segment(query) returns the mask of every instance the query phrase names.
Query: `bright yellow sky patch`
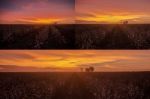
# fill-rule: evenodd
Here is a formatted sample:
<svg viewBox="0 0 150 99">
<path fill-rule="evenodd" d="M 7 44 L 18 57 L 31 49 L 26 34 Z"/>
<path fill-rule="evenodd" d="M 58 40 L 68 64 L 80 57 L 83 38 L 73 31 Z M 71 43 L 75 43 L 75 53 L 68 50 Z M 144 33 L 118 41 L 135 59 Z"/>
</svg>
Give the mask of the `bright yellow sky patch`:
<svg viewBox="0 0 150 99">
<path fill-rule="evenodd" d="M 29 20 L 27 19 L 21 19 L 21 21 L 23 21 L 27 23 L 31 23 L 40 24 L 51 24 L 59 21 L 63 19 L 59 19 L 49 18 L 38 18 L 36 19 Z"/>
<path fill-rule="evenodd" d="M 126 20 L 137 20 L 135 19 L 143 17 L 143 15 L 95 15 L 95 17 L 77 17 L 78 20 L 87 21 L 103 22 L 110 23 L 119 23 Z"/>
</svg>

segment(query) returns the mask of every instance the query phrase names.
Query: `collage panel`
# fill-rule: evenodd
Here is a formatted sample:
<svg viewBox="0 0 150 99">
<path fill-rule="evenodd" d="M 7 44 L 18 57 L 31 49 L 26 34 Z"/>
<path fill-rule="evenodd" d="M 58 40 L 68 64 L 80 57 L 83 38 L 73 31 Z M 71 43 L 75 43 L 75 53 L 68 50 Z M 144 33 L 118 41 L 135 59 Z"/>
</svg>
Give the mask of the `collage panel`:
<svg viewBox="0 0 150 99">
<path fill-rule="evenodd" d="M 144 1 L 138 0 L 87 0 L 76 0 L 76 26 L 77 24 L 76 33 L 76 43 L 78 48 L 81 49 L 150 49 L 150 5 L 149 7 L 150 2 L 147 0 L 142 0 Z"/>
<path fill-rule="evenodd" d="M 149 87 L 150 81 L 150 61 L 149 63 L 150 55 L 150 51 L 144 50 L 84 50 L 1 50 L 0 53 L 0 99 L 18 99 L 22 98 L 43 99 L 102 99 L 106 99 L 110 98 L 115 99 L 130 99 L 128 98 L 136 99 L 140 97 L 142 99 L 149 99 L 150 92 L 149 91 L 150 85 Z"/>
<path fill-rule="evenodd" d="M 74 28 L 75 20 L 74 21 L 75 13 L 74 11 L 75 7 L 75 1 L 73 0 L 1 0 L 0 5 L 0 49 L 74 49 L 74 36 L 75 32 Z"/>
<path fill-rule="evenodd" d="M 150 43 L 150 0 L 0 0 L 0 99 L 150 99 Z"/>
</svg>

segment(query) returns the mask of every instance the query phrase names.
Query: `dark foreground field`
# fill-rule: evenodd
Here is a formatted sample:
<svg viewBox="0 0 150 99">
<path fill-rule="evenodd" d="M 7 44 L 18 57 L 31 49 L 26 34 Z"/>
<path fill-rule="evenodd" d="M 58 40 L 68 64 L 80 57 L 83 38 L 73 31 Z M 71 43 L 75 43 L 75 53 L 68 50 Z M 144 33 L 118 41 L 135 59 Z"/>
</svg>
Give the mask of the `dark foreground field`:
<svg viewBox="0 0 150 99">
<path fill-rule="evenodd" d="M 20 24 L 12 25 L 6 24 L 8 25 L 0 25 L 0 49 L 71 49 L 75 48 L 74 45 L 75 39 L 74 41 L 75 35 L 75 29 L 74 31 L 75 26 L 72 24 L 47 25 L 33 25 L 25 24 L 27 25 Z"/>
<path fill-rule="evenodd" d="M 134 72 L 132 73 L 0 73 L 0 99 L 150 99 L 150 72 Z"/>
<path fill-rule="evenodd" d="M 76 25 L 76 39 L 75 43 L 77 48 L 82 49 L 150 49 L 150 24 L 80 24 Z"/>
<path fill-rule="evenodd" d="M 0 49 L 150 49 L 150 24 L 116 24 L 118 25 L 112 24 L 55 24 L 51 25 L 0 25 Z"/>
</svg>

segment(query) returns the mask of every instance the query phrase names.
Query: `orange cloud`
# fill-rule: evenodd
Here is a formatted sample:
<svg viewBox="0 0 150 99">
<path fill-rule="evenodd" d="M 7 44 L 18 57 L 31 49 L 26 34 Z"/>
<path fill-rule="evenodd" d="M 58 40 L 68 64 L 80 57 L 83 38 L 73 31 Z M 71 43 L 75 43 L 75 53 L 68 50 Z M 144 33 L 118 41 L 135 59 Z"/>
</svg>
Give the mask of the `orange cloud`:
<svg viewBox="0 0 150 99">
<path fill-rule="evenodd" d="M 17 21 L 21 21 L 26 23 L 30 23 L 41 24 L 49 24 L 57 22 L 62 20 L 62 19 L 48 18 L 36 18 L 31 20 L 27 19 L 22 19 Z"/>
<path fill-rule="evenodd" d="M 114 51 L 108 50 L 104 51 L 104 50 L 99 51 L 95 50 L 91 51 L 88 50 L 84 51 L 80 50 L 76 51 L 69 50 L 71 51 L 60 50 L 62 51 L 53 50 L 49 51 L 48 50 L 42 51 L 43 50 L 34 51 L 30 51 L 26 50 L 22 51 L 21 50 L 17 51 L 18 50 L 14 51 L 0 51 L 0 71 L 4 71 L 3 67 L 4 69 L 5 67 L 5 71 L 7 71 L 6 67 L 8 66 L 9 72 L 10 70 L 14 71 L 13 69 L 13 65 L 14 66 L 17 66 L 17 70 L 18 70 L 22 71 L 22 69 L 27 68 L 27 70 L 35 70 L 33 69 L 38 70 L 41 68 L 42 71 L 53 71 L 54 68 L 56 72 L 57 71 L 79 71 L 81 67 L 85 68 L 90 66 L 94 66 L 96 69 L 96 71 L 139 71 L 150 70 L 150 62 L 149 64 L 150 56 L 150 51 Z M 12 66 L 12 68 L 10 68 L 11 66 Z"/>
<path fill-rule="evenodd" d="M 130 24 L 131 23 L 137 23 L 141 24 L 146 23 L 150 23 L 150 8 L 149 4 L 150 2 L 147 0 L 142 1 L 140 0 L 115 0 L 115 3 L 114 0 L 77 0 L 76 5 L 76 10 L 77 14 L 76 18 L 79 22 L 90 23 L 90 22 L 95 23 L 120 23 L 118 22 L 128 20 Z"/>
</svg>

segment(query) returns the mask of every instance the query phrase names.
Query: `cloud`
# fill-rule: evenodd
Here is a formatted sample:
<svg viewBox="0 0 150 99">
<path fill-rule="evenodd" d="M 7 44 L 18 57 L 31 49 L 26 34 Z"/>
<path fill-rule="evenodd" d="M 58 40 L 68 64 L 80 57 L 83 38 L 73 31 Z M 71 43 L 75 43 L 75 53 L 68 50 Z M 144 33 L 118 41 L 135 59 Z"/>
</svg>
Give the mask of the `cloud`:
<svg viewBox="0 0 150 99">
<path fill-rule="evenodd" d="M 34 59 L 37 58 L 32 55 L 27 53 L 18 53 L 20 52 L 16 53 L 18 52 L 14 53 L 13 51 L 2 51 L 2 53 L 0 53 L 0 60 L 5 59 L 7 60 L 8 58 L 8 60 L 13 59 L 17 60 L 28 59 Z"/>
<path fill-rule="evenodd" d="M 65 58 L 61 57 L 63 58 L 50 59 L 36 59 L 32 61 L 39 62 L 50 62 L 53 61 L 51 62 L 63 61 L 67 59 Z"/>
<path fill-rule="evenodd" d="M 10 65 L 0 65 L 0 72 L 45 72 L 58 71 L 62 71 L 63 69 L 52 67 L 47 67 L 43 68 L 30 66 L 24 66 Z"/>
<path fill-rule="evenodd" d="M 104 67 L 110 65 L 111 67 L 111 64 L 114 64 L 125 61 L 123 60 L 113 60 L 109 61 L 109 60 L 106 62 L 98 62 L 94 63 L 92 62 L 90 63 L 80 64 L 79 67 L 88 67 L 92 66 L 100 68 L 98 67 Z"/>
<path fill-rule="evenodd" d="M 75 5 L 75 0 L 1 0 L 0 7 L 2 9 L 11 9 L 22 8 L 20 7 L 25 6 L 36 3 L 42 3 L 55 4 L 59 4 L 67 6 L 71 6 L 71 7 Z"/>
<path fill-rule="evenodd" d="M 88 22 L 89 20 L 89 24 L 92 21 L 97 21 L 101 23 L 112 23 L 113 20 L 131 20 L 132 22 L 130 23 L 150 23 L 150 18 L 147 18 L 146 18 L 142 16 L 147 16 L 149 17 L 150 13 L 150 7 L 149 5 L 150 1 L 148 0 L 115 0 L 115 3 L 114 0 L 77 0 L 76 3 L 76 11 L 78 14 L 76 15 L 80 18 L 77 20 L 83 20 Z M 85 13 L 91 13 L 96 15 L 96 17 L 87 15 L 86 17 Z M 97 15 L 99 15 L 99 18 L 97 18 Z M 118 23 L 118 21 L 115 21 L 115 23 Z M 135 19 L 139 21 L 132 21 L 135 20 Z M 85 20 L 86 19 L 88 20 Z"/>
<path fill-rule="evenodd" d="M 52 18 L 54 22 L 59 22 L 57 21 L 65 22 L 69 22 L 73 20 L 74 16 L 74 9 L 75 9 L 74 5 L 75 1 L 73 0 L 6 0 L 2 0 L 0 4 L 0 11 L 1 15 L 0 17 L 1 23 L 11 23 L 9 24 L 18 23 L 34 23 L 36 19 L 37 20 L 52 20 Z M 29 20 L 32 19 L 34 20 Z"/>
<path fill-rule="evenodd" d="M 55 68 L 58 70 L 68 70 L 75 71 L 81 67 L 85 67 L 94 66 L 96 69 L 96 71 L 105 71 L 103 70 L 112 71 L 118 71 L 123 70 L 127 71 L 132 70 L 146 70 L 150 69 L 150 62 L 149 64 L 150 56 L 150 51 L 146 50 L 140 50 L 132 51 L 126 50 L 122 51 L 118 50 L 99 50 L 101 51 L 95 50 L 79 50 L 75 51 L 71 50 L 60 50 L 62 51 L 56 50 L 43 50 L 45 51 L 39 50 L 22 50 L 24 51 L 18 50 L 1 50 L 0 53 L 0 65 L 4 65 L 7 67 L 8 65 L 10 69 L 11 65 L 13 67 L 17 66 L 20 70 L 24 69 L 26 67 L 32 67 L 31 70 L 39 68 Z M 0 69 L 5 68 L 1 66 Z"/>
<path fill-rule="evenodd" d="M 79 17 L 95 17 L 95 15 L 93 14 L 88 13 L 84 13 L 76 12 L 76 15 Z"/>
</svg>

